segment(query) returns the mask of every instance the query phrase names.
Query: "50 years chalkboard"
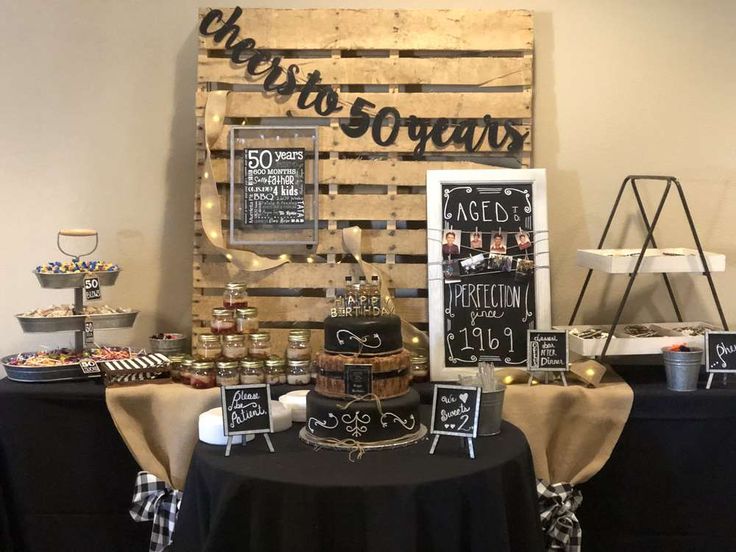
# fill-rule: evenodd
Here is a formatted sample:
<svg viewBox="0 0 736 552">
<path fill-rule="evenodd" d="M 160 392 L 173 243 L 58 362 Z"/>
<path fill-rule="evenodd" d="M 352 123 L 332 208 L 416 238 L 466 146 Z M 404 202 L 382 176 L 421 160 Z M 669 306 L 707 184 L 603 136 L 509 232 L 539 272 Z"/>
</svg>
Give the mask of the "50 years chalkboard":
<svg viewBox="0 0 736 552">
<path fill-rule="evenodd" d="M 460 171 L 427 171 L 429 311 L 432 379 L 457 379 L 461 373 L 476 369 L 479 362 L 488 361 L 500 366 L 524 367 L 527 363 L 527 329 L 550 327 L 549 271 L 549 240 L 547 224 L 545 174 L 543 170 L 464 170 Z"/>
<path fill-rule="evenodd" d="M 243 199 L 243 223 L 248 224 L 301 224 L 305 222 L 305 199 L 304 195 L 305 153 L 304 148 L 251 148 L 243 150 L 244 173 L 245 177 Z"/>
</svg>

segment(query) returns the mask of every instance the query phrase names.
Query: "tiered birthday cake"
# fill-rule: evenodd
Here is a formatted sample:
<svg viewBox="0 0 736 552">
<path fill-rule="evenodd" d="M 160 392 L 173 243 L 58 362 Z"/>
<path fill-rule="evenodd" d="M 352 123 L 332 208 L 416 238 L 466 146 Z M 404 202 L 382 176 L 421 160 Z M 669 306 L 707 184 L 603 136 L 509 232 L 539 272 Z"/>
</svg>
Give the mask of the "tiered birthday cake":
<svg viewBox="0 0 736 552">
<path fill-rule="evenodd" d="M 315 389 L 307 395 L 306 425 L 304 431 L 305 440 L 310 443 L 345 448 L 359 444 L 367 448 L 374 447 L 400 446 L 414 442 L 426 433 L 419 420 L 418 409 L 420 401 L 418 393 L 410 387 L 410 353 L 403 349 L 400 318 L 374 306 L 379 296 L 372 294 L 371 284 L 367 284 L 368 292 L 348 283 L 345 299 L 338 302 L 338 306 L 324 322 L 325 351 L 316 354 L 317 379 Z"/>
</svg>

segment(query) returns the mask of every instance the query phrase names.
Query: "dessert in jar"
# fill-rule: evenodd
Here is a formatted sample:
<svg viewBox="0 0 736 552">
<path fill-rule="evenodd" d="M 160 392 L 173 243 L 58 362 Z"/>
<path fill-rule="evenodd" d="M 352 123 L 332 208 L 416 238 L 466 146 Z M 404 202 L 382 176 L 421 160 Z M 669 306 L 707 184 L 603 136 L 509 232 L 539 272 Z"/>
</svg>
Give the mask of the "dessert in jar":
<svg viewBox="0 0 736 552">
<path fill-rule="evenodd" d="M 222 356 L 228 359 L 237 360 L 244 358 L 247 354 L 247 349 L 245 341 L 245 336 L 240 334 L 223 335 L 222 344 Z"/>
<path fill-rule="evenodd" d="M 189 356 L 185 356 L 182 360 L 180 364 L 179 377 L 179 381 L 184 384 L 188 385 L 190 384 L 191 370 L 193 358 Z"/>
<path fill-rule="evenodd" d="M 212 309 L 212 312 L 210 324 L 210 329 L 212 334 L 219 335 L 235 333 L 236 325 L 234 311 L 230 309 L 217 307 Z"/>
<path fill-rule="evenodd" d="M 288 338 L 288 343 L 286 351 L 286 358 L 289 360 L 311 360 L 310 330 L 290 330 Z"/>
<path fill-rule="evenodd" d="M 240 364 L 238 360 L 222 360 L 216 362 L 216 384 L 219 386 L 225 386 L 238 385 L 240 382 L 240 374 L 239 372 Z"/>
<path fill-rule="evenodd" d="M 216 373 L 214 361 L 197 360 L 192 363 L 190 381 L 190 386 L 197 389 L 213 388 L 216 384 Z"/>
<path fill-rule="evenodd" d="M 198 343 L 196 351 L 198 358 L 206 360 L 214 360 L 220 357 L 222 353 L 222 348 L 220 338 L 218 335 L 208 334 L 201 334 L 198 338 Z"/>
<path fill-rule="evenodd" d="M 286 365 L 285 360 L 275 355 L 273 355 L 265 360 L 265 382 L 269 384 L 284 384 L 287 382 L 286 371 Z"/>
<path fill-rule="evenodd" d="M 259 359 L 247 358 L 240 361 L 241 368 L 240 375 L 240 384 L 257 384 L 265 382 L 265 375 L 263 369 L 263 360 Z"/>
<path fill-rule="evenodd" d="M 411 364 L 411 369 L 412 381 L 418 383 L 429 381 L 429 374 L 428 359 L 425 355 L 417 354 L 412 356 L 410 360 Z"/>
<path fill-rule="evenodd" d="M 287 377 L 287 383 L 291 385 L 308 385 L 311 380 L 311 360 L 288 360 Z"/>
<path fill-rule="evenodd" d="M 258 332 L 259 327 L 258 314 L 257 308 L 253 307 L 248 307 L 244 308 L 239 308 L 235 310 L 236 324 L 236 331 L 241 334 L 250 334 Z"/>
<path fill-rule="evenodd" d="M 271 355 L 271 337 L 269 333 L 265 332 L 258 332 L 256 333 L 250 334 L 249 353 L 250 357 L 266 359 Z"/>
<path fill-rule="evenodd" d="M 170 361 L 169 365 L 170 373 L 170 377 L 173 382 L 180 382 L 181 380 L 180 372 L 181 368 L 181 364 L 185 357 L 184 354 L 177 353 L 175 354 L 169 354 L 168 357 Z"/>
<path fill-rule="evenodd" d="M 247 287 L 245 283 L 239 282 L 231 282 L 226 284 L 223 294 L 223 306 L 228 309 L 235 309 L 249 306 L 248 305 L 247 298 Z"/>
</svg>

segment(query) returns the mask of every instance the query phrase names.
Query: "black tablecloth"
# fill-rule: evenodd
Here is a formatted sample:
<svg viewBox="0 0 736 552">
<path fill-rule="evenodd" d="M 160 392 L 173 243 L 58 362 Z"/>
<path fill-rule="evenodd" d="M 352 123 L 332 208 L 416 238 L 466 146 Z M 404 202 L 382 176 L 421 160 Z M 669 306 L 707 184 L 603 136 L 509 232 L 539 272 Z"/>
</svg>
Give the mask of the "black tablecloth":
<svg viewBox="0 0 736 552">
<path fill-rule="evenodd" d="M 16 383 L 3 378 L 0 382 L 0 529 L 6 528 L 1 535 L 0 548 L 3 552 L 55 552 L 85 550 L 100 552 L 132 552 L 146 550 L 152 524 L 133 522 L 128 513 L 138 467 L 119 436 L 105 405 L 103 385 L 97 382 L 52 383 L 38 384 Z"/>
<path fill-rule="evenodd" d="M 476 439 L 476 460 L 469 459 L 460 447 L 461 439 L 443 436 L 433 457 L 428 455 L 429 440 L 401 449 L 366 453 L 360 461 L 351 463 L 346 452 L 327 450 L 316 451 L 299 440 L 296 433 L 304 424 L 295 424 L 292 429 L 272 436 L 277 453 L 269 454 L 261 437 L 244 447 L 234 447 L 230 457 L 224 457 L 224 448 L 199 443 L 194 453 L 174 537 L 174 552 L 256 551 L 345 552 L 400 552 L 425 551 L 450 552 L 543 550 L 533 466 L 526 439 L 518 429 L 506 422 L 499 436 Z"/>
<path fill-rule="evenodd" d="M 584 499 L 579 515 L 583 531 L 583 548 L 584 552 L 611 551 L 642 552 L 736 552 L 736 376 L 731 375 L 728 388 L 722 388 L 719 377 L 711 390 L 704 390 L 704 379 L 696 392 L 679 393 L 666 390 L 663 368 L 629 367 L 616 369 L 634 389 L 634 402 L 630 416 L 609 461 L 598 474 L 581 487 Z"/>
</svg>

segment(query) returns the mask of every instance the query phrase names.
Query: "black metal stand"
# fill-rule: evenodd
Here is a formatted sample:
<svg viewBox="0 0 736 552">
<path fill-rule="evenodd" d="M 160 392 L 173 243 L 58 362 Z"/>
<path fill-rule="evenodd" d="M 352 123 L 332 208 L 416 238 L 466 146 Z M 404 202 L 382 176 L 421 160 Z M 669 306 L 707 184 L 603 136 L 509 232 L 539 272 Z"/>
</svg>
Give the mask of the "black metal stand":
<svg viewBox="0 0 736 552">
<path fill-rule="evenodd" d="M 646 252 L 649 247 L 657 248 L 654 232 L 671 188 L 674 184 L 680 198 L 703 268 L 703 273 L 706 277 L 724 330 L 728 330 L 728 326 L 720 303 L 700 240 L 698 236 L 690 210 L 680 183 L 674 176 L 630 175 L 625 178 L 620 188 L 597 248 L 602 249 L 606 238 L 626 187 L 630 184 L 636 200 L 647 234 L 637 259 L 633 272 L 629 274 L 629 279 L 623 296 L 616 313 L 598 361 L 603 362 L 615 331 L 635 280 L 638 274 Z M 665 181 L 666 185 L 653 218 L 650 222 L 644 207 L 637 185 L 637 180 Z M 572 314 L 568 325 L 573 326 L 594 269 L 589 269 Z M 661 273 L 678 321 L 683 321 L 670 281 L 666 273 Z"/>
</svg>

